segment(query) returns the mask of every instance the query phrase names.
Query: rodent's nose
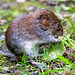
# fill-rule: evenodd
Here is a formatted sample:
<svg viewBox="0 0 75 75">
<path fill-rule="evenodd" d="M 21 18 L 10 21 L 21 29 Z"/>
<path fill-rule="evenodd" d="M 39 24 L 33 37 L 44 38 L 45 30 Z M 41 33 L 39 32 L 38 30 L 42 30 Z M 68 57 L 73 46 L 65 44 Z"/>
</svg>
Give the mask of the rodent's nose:
<svg viewBox="0 0 75 75">
<path fill-rule="evenodd" d="M 61 35 L 63 35 L 63 27 L 61 30 Z"/>
<path fill-rule="evenodd" d="M 57 33 L 57 36 L 62 36 L 63 34 L 63 30 L 59 30 Z"/>
<path fill-rule="evenodd" d="M 63 34 L 63 30 L 61 34 L 62 36 Z"/>
<path fill-rule="evenodd" d="M 63 30 L 61 30 L 59 34 L 59 36 L 63 35 Z"/>
<path fill-rule="evenodd" d="M 58 32 L 59 36 L 63 35 L 63 27 L 62 26 L 60 27 Z"/>
</svg>

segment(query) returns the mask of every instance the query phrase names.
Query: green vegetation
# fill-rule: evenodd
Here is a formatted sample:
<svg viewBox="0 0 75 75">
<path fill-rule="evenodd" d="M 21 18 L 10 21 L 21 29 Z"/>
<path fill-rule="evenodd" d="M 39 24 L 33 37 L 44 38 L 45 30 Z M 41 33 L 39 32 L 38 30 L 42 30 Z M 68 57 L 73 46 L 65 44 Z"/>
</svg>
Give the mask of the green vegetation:
<svg viewBox="0 0 75 75">
<path fill-rule="evenodd" d="M 34 11 L 35 10 L 39 8 L 44 8 L 50 10 L 55 11 L 55 13 L 59 18 L 63 20 L 61 23 L 66 22 L 64 26 L 63 24 L 64 34 L 64 36 L 60 37 L 60 41 L 61 39 L 62 43 L 53 43 L 50 47 L 49 49 L 44 49 L 43 51 L 44 53 L 43 58 L 38 57 L 40 58 L 37 59 L 36 57 L 35 60 L 37 63 L 41 63 L 43 62 L 45 63 L 43 63 L 45 68 L 42 67 L 44 66 L 40 66 L 40 64 L 39 65 L 40 67 L 40 69 L 35 67 L 30 64 L 30 62 L 25 55 L 25 51 L 22 58 L 21 56 L 22 61 L 21 62 L 17 61 L 17 62 L 11 58 L 3 56 L 0 55 L 0 73 L 5 73 L 9 72 L 9 74 L 12 73 L 12 74 L 16 75 L 17 74 L 22 75 L 20 74 L 24 75 L 25 74 L 30 75 L 36 73 L 34 74 L 43 75 L 48 75 L 52 74 L 57 75 L 55 74 L 60 75 L 62 73 L 67 75 L 71 74 L 71 75 L 73 74 L 74 75 L 75 69 L 75 63 L 74 65 L 75 61 L 75 16 L 72 14 L 75 14 L 75 5 L 71 6 L 70 6 L 71 4 L 68 6 L 66 2 L 64 8 L 64 9 L 60 6 L 64 5 L 63 3 L 57 2 L 61 4 L 58 5 L 57 3 L 56 6 L 52 6 L 44 5 L 44 3 L 37 2 L 36 0 L 31 2 L 29 1 L 24 2 L 26 3 L 14 3 L 14 5 L 12 5 L 15 0 L 12 1 L 8 0 L 7 0 L 7 4 L 10 4 L 11 5 L 9 9 L 4 9 L 0 7 L 0 20 L 0 24 L 3 23 L 4 24 L 0 25 L 0 34 L 1 35 L 3 34 L 4 36 L 4 32 L 5 32 L 7 28 L 10 24 L 13 19 L 19 15 L 23 14 L 27 14 Z M 5 43 L 5 38 L 4 40 L 0 37 L 0 50 L 4 50 L 5 49 L 7 50 Z M 54 55 L 56 54 L 55 58 L 54 56 L 49 57 L 52 59 L 49 59 L 48 55 L 52 53 L 56 53 Z M 66 6 L 69 7 L 69 9 L 65 10 Z M 66 17 L 63 17 L 65 13 L 66 14 L 67 13 Z M 29 7 L 32 7 L 32 9 L 29 9 Z M 4 20 L 6 20 L 6 22 L 3 21 Z M 71 0 L 73 1 L 75 0 Z M 2 21 L 1 23 L 1 19 Z M 61 47 L 58 47 L 59 46 Z M 35 48 L 34 49 L 35 51 Z M 13 73 L 12 72 L 13 70 Z"/>
</svg>

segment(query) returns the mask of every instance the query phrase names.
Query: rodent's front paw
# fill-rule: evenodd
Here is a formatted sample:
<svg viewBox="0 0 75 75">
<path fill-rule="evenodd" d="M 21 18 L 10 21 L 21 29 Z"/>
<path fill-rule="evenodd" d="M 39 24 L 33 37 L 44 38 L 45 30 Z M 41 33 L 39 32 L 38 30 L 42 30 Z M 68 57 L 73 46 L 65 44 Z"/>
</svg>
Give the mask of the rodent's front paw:
<svg viewBox="0 0 75 75">
<path fill-rule="evenodd" d="M 60 39 L 50 36 L 49 39 L 50 42 L 60 42 Z"/>
<path fill-rule="evenodd" d="M 60 42 L 60 39 L 55 39 L 55 42 Z"/>
</svg>

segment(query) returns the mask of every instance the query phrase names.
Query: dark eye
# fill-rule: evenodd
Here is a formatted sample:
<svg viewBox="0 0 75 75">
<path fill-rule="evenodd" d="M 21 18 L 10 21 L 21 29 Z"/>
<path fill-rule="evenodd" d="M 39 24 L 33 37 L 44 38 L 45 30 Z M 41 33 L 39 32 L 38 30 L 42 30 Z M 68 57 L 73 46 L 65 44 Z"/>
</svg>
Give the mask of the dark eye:
<svg viewBox="0 0 75 75">
<path fill-rule="evenodd" d="M 58 22 L 57 24 L 58 28 L 60 24 Z"/>
</svg>

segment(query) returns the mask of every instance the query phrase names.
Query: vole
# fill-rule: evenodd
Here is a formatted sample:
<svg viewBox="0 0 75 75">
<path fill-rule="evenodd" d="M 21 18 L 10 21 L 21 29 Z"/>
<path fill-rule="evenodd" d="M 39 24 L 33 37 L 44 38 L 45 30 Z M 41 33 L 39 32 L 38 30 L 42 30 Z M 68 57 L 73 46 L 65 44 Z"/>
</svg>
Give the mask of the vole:
<svg viewBox="0 0 75 75">
<path fill-rule="evenodd" d="M 31 56 L 29 57 L 33 58 L 38 56 L 38 45 L 44 43 L 53 42 L 57 42 L 60 40 L 53 36 L 57 35 L 55 36 L 59 36 L 63 35 L 63 29 L 61 23 L 60 25 L 60 21 L 55 14 L 51 11 L 44 9 L 40 9 L 38 10 L 37 10 L 33 13 L 29 14 L 25 16 L 24 15 L 16 18 L 8 27 L 5 34 L 6 42 L 6 44 L 9 50 L 17 56 L 22 56 L 24 51 L 26 55 L 27 56 Z"/>
</svg>

